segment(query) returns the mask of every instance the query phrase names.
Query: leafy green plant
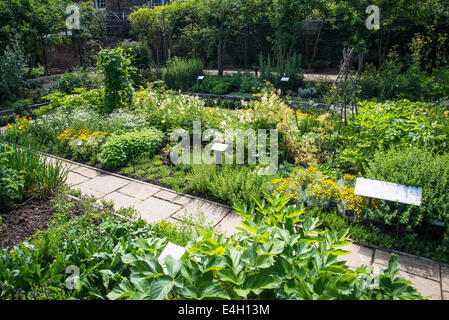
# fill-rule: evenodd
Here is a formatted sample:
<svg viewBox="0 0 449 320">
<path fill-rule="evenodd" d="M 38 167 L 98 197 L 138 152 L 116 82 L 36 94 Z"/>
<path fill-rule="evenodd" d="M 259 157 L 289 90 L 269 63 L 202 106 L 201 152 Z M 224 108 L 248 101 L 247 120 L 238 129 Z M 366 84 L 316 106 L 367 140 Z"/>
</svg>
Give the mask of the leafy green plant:
<svg viewBox="0 0 449 320">
<path fill-rule="evenodd" d="M 75 71 L 65 73 L 58 81 L 57 84 L 60 91 L 69 94 L 73 93 L 75 88 L 83 88 L 92 89 L 96 87 L 100 81 L 99 76 L 88 70 L 81 68 L 75 68 Z"/>
<path fill-rule="evenodd" d="M 6 159 L 9 167 L 19 173 L 23 176 L 23 185 L 20 190 L 21 195 L 26 198 L 34 196 L 45 199 L 51 194 L 56 187 L 66 179 L 68 173 L 68 169 L 61 161 L 52 159 L 51 161 L 37 151 L 38 148 L 29 145 L 24 147 L 16 145 L 9 146 L 5 144 L 0 145 L 0 151 L 11 150 L 14 152 L 9 152 L 3 153 Z"/>
<path fill-rule="evenodd" d="M 115 49 L 104 49 L 99 52 L 98 57 L 98 65 L 104 79 L 105 90 L 104 93 L 104 105 L 101 111 L 106 114 L 110 113 L 115 109 L 128 106 L 131 104 L 134 91 L 130 73 L 134 70 L 131 66 L 131 61 L 122 48 L 119 47 Z"/>
<path fill-rule="evenodd" d="M 257 202 L 249 207 L 241 206 L 234 208 L 243 219 L 241 232 L 228 239 L 207 228 L 198 227 L 196 238 L 189 237 L 185 230 L 164 222 L 148 225 L 140 219 L 136 220 L 130 210 L 118 211 L 122 218 L 116 216 L 114 210 L 107 206 L 97 207 L 94 198 L 88 197 L 75 201 L 67 201 L 67 186 L 62 186 L 51 202 L 54 214 L 48 230 L 37 233 L 29 242 L 25 242 L 11 249 L 6 248 L 1 251 L 0 278 L 0 296 L 4 299 L 222 299 L 418 299 L 423 298 L 410 283 L 397 276 L 397 256 L 392 256 L 388 268 L 375 274 L 372 268 L 364 266 L 353 270 L 336 257 L 349 253 L 340 248 L 348 244 L 346 230 L 339 232 L 319 230 L 319 219 L 304 215 L 302 209 L 286 206 L 288 198 L 268 198 L 268 202 Z M 180 261 L 169 256 L 165 260 L 165 272 L 158 258 L 169 240 L 186 247 L 186 251 Z M 79 270 L 78 286 L 71 290 L 66 287 L 67 275 L 65 271 L 68 265 L 78 266 Z M 76 214 L 81 207 L 84 214 Z"/>
<path fill-rule="evenodd" d="M 151 50 L 147 46 L 140 42 L 131 41 L 125 40 L 118 45 L 127 52 L 131 59 L 131 65 L 137 69 L 146 69 L 150 68 L 151 64 L 153 63 L 152 58 Z"/>
<path fill-rule="evenodd" d="M 269 55 L 266 60 L 260 54 L 259 60 L 260 72 L 261 76 L 261 80 L 268 81 L 277 88 L 281 89 L 285 91 L 290 90 L 296 90 L 303 85 L 303 70 L 301 66 L 301 62 L 302 58 L 301 55 L 293 54 L 292 56 L 282 63 L 279 58 L 274 64 Z M 283 77 L 287 77 L 289 78 L 288 82 L 282 82 L 281 79 Z"/>
<path fill-rule="evenodd" d="M 203 73 L 203 65 L 202 60 L 196 59 L 173 58 L 167 62 L 167 66 L 161 69 L 162 78 L 168 86 L 169 88 L 173 89 L 186 91 L 197 81 L 197 77 Z"/>
<path fill-rule="evenodd" d="M 341 136 L 341 151 L 337 161 L 340 167 L 344 170 L 363 171 L 364 166 L 373 156 L 375 151 L 379 149 L 385 150 L 391 147 L 406 147 L 411 144 L 420 146 L 442 152 L 447 146 L 449 142 L 448 125 L 449 117 L 443 114 L 442 109 L 436 105 L 417 102 L 411 102 L 407 100 L 400 100 L 396 102 L 381 103 L 364 101 L 359 103 L 358 113 L 344 130 Z"/>
<path fill-rule="evenodd" d="M 13 201 L 21 198 L 21 194 L 20 192 L 24 185 L 23 176 L 17 171 L 10 167 L 6 155 L 15 151 L 8 146 L 1 146 L 0 149 L 0 208 L 5 208 L 11 205 Z M 1 226 L 1 219 L 0 224 Z"/>
<path fill-rule="evenodd" d="M 2 75 L 0 79 L 0 105 L 8 101 L 13 101 L 20 97 L 23 92 L 25 84 L 24 78 L 25 78 L 26 67 L 24 50 L 18 40 L 14 40 L 5 49 L 0 59 L 0 74 Z"/>
<path fill-rule="evenodd" d="M 191 173 L 187 174 L 187 180 L 193 192 L 203 194 L 211 194 L 223 200 L 228 201 L 232 204 L 238 202 L 251 203 L 253 198 L 261 199 L 270 182 L 271 176 L 257 175 L 257 169 L 236 165 L 228 165 L 220 166 L 219 165 L 192 165 Z"/>
<path fill-rule="evenodd" d="M 270 198 L 267 203 L 256 202 L 256 208 L 237 207 L 236 212 L 244 218 L 242 232 L 226 241 L 222 236 L 217 237 L 213 232 L 202 232 L 202 237 L 195 243 L 189 246 L 181 261 L 169 256 L 165 259 L 166 271 L 165 275 L 157 259 L 157 255 L 148 250 L 136 255 L 128 255 L 125 262 L 131 266 L 131 275 L 129 279 L 125 279 L 108 294 L 109 299 L 211 299 L 299 299 L 303 300 L 328 299 L 418 299 L 422 297 L 411 285 L 411 283 L 397 276 L 398 272 L 397 256 L 392 256 L 387 268 L 374 275 L 372 267 L 361 266 L 353 272 L 344 262 L 337 261 L 337 256 L 349 253 L 341 248 L 347 244 L 346 232 L 320 232 L 316 229 L 319 225 L 319 219 L 302 216 L 303 212 L 292 207 L 284 207 L 289 198 Z M 145 247 L 157 244 L 155 240 L 147 241 Z M 301 226 L 295 227 L 297 222 L 302 222 Z"/>
<path fill-rule="evenodd" d="M 32 78 L 32 79 L 41 77 L 45 75 L 45 68 L 44 66 L 40 66 L 38 67 L 32 68 L 29 73 L 29 77 Z"/>
<path fill-rule="evenodd" d="M 368 165 L 366 172 L 366 177 L 373 179 L 385 181 L 422 188 L 422 202 L 421 206 L 409 205 L 405 206 L 398 203 L 387 201 L 380 201 L 379 208 L 375 210 L 370 210 L 370 215 L 376 218 L 380 218 L 387 223 L 392 224 L 398 223 L 414 228 L 419 226 L 428 225 L 436 221 L 442 221 L 449 224 L 449 155 L 436 155 L 430 151 L 417 147 L 409 147 L 407 148 L 393 148 L 387 151 L 378 151 L 375 155 L 373 159 Z"/>
<path fill-rule="evenodd" d="M 143 154 L 146 154 L 151 157 L 161 145 L 164 135 L 161 131 L 151 128 L 143 130 L 137 130 L 120 134 L 112 134 L 102 146 L 99 158 L 103 165 L 109 168 L 114 168 L 125 164 L 129 161 L 135 159 Z"/>
<path fill-rule="evenodd" d="M 195 92 L 205 93 L 219 95 L 224 95 L 230 92 L 235 89 L 239 88 L 240 82 L 236 80 L 234 76 L 225 76 L 221 77 L 213 76 L 208 76 L 202 80 L 197 82 L 192 86 L 191 90 Z"/>
<path fill-rule="evenodd" d="M 298 94 L 303 98 L 311 98 L 316 97 L 318 93 L 316 89 L 312 87 L 313 88 L 299 88 L 298 90 Z"/>
</svg>

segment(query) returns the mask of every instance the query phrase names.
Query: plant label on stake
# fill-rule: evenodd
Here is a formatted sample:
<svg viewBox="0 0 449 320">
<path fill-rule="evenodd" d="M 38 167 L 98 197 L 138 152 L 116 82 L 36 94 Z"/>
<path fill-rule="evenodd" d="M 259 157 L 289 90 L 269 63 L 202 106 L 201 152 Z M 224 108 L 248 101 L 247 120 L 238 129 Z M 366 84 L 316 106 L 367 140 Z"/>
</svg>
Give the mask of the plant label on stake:
<svg viewBox="0 0 449 320">
<path fill-rule="evenodd" d="M 183 254 L 185 253 L 186 249 L 183 247 L 174 244 L 170 242 L 169 242 L 160 255 L 158 260 L 159 264 L 163 267 L 164 273 L 164 274 L 168 275 L 165 263 L 165 259 L 170 255 L 171 256 L 176 260 L 180 260 Z"/>
<path fill-rule="evenodd" d="M 401 203 L 407 204 L 411 204 L 419 206 L 421 205 L 422 193 L 422 189 L 388 182 L 374 180 L 362 178 L 357 178 L 356 185 L 354 190 L 354 194 L 362 196 L 380 199 L 391 201 L 397 201 Z"/>
<path fill-rule="evenodd" d="M 289 77 L 282 77 L 280 81 L 283 82 L 288 82 L 289 81 Z"/>
<path fill-rule="evenodd" d="M 216 157 L 216 164 L 222 164 L 222 154 L 230 147 L 228 144 L 218 143 L 214 143 L 211 149 L 213 151 L 215 151 Z"/>
<path fill-rule="evenodd" d="M 202 80 L 206 77 L 205 76 L 201 76 L 201 75 L 197 77 L 197 80 Z"/>
</svg>

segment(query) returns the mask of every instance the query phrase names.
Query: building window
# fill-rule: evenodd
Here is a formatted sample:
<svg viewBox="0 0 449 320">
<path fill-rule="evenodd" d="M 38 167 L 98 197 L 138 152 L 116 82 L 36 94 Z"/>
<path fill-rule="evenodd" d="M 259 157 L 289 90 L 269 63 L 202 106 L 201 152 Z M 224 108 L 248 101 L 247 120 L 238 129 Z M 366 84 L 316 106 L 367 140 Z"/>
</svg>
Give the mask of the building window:
<svg viewBox="0 0 449 320">
<path fill-rule="evenodd" d="M 106 0 L 96 0 L 94 1 L 95 3 L 95 8 L 101 10 L 105 10 L 106 6 Z"/>
<path fill-rule="evenodd" d="M 163 6 L 170 1 L 162 0 L 151 0 L 151 7 L 158 6 Z"/>
</svg>

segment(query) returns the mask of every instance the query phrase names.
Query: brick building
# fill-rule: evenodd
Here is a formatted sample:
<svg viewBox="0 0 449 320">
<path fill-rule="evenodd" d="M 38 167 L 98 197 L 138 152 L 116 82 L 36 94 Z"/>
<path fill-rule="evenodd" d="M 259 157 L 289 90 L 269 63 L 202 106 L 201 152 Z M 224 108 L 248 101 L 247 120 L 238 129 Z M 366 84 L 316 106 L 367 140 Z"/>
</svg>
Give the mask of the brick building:
<svg viewBox="0 0 449 320">
<path fill-rule="evenodd" d="M 94 5 L 97 10 L 104 11 L 117 14 L 129 14 L 132 10 L 132 8 L 136 6 L 140 6 L 148 3 L 152 6 L 158 6 L 168 4 L 171 0 L 94 0 Z"/>
</svg>

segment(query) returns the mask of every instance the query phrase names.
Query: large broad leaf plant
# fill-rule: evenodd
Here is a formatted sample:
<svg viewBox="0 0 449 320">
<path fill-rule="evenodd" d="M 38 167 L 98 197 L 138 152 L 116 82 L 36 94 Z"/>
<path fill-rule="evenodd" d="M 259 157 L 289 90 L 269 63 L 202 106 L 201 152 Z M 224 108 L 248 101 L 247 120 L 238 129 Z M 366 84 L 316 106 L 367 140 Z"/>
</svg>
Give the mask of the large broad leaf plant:
<svg viewBox="0 0 449 320">
<path fill-rule="evenodd" d="M 398 277 L 397 256 L 392 255 L 387 269 L 375 273 L 373 267 L 363 266 L 353 270 L 336 257 L 350 253 L 341 248 L 348 244 L 347 232 L 334 232 L 321 229 L 319 219 L 305 215 L 303 209 L 287 205 L 289 197 L 275 198 L 268 197 L 267 201 L 257 202 L 251 207 L 242 206 L 236 208 L 236 213 L 243 217 L 241 232 L 227 239 L 222 235 L 218 235 L 213 231 L 202 230 L 200 239 L 187 245 L 187 249 L 181 259 L 177 260 L 168 255 L 165 261 L 166 271 L 158 261 L 158 256 L 167 243 L 164 239 L 153 238 L 136 240 L 133 244 L 133 252 L 121 256 L 121 263 L 130 266 L 130 276 L 126 277 L 107 294 L 108 299 L 282 299 L 416 299 L 423 298 L 408 281 Z M 108 270 L 102 270 L 104 281 L 118 276 Z"/>
</svg>

